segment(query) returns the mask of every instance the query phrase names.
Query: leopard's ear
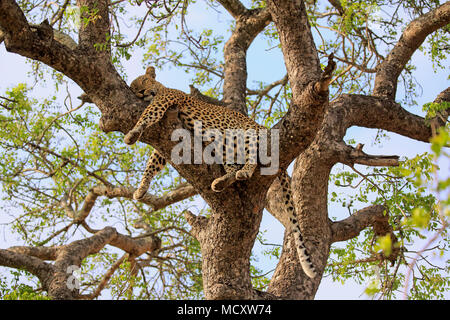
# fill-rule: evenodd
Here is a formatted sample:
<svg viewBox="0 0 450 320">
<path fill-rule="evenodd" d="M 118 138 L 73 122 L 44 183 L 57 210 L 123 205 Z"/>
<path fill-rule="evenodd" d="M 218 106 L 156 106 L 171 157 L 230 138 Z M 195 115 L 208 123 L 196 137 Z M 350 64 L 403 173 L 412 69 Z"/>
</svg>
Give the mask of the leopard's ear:
<svg viewBox="0 0 450 320">
<path fill-rule="evenodd" d="M 156 78 L 156 74 L 155 69 L 153 66 L 149 66 L 146 70 L 146 75 L 148 75 L 152 78 L 154 79 Z"/>
</svg>

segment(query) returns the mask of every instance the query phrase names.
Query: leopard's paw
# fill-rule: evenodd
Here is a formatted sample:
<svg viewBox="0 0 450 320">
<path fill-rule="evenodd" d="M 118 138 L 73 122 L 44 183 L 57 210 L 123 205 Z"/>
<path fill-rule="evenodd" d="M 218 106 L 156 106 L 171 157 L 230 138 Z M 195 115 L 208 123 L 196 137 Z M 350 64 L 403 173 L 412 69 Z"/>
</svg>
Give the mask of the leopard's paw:
<svg viewBox="0 0 450 320">
<path fill-rule="evenodd" d="M 236 180 L 246 180 L 250 178 L 251 176 L 250 172 L 244 170 L 240 170 L 236 172 Z"/>
<path fill-rule="evenodd" d="M 214 180 L 211 185 L 211 189 L 216 192 L 222 192 L 226 187 L 226 180 L 221 178 L 218 178 Z"/>
<path fill-rule="evenodd" d="M 139 188 L 133 193 L 133 199 L 136 200 L 141 200 L 144 198 L 144 194 L 145 195 L 147 190 Z"/>
<path fill-rule="evenodd" d="M 131 145 L 135 143 L 138 140 L 142 133 L 142 130 L 137 129 L 133 129 L 127 133 L 124 138 L 124 142 L 129 145 Z"/>
</svg>

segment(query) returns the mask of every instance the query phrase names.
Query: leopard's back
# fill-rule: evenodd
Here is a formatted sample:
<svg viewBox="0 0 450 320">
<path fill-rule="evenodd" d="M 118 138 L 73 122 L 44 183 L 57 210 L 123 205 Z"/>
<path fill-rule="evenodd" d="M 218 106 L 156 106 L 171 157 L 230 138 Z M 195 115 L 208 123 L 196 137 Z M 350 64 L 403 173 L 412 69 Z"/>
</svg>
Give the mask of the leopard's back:
<svg viewBox="0 0 450 320">
<path fill-rule="evenodd" d="M 189 128 L 193 128 L 193 122 L 196 120 L 201 122 L 204 129 L 217 129 L 223 133 L 226 129 L 240 129 L 244 130 L 253 129 L 258 130 L 265 128 L 243 114 L 226 107 L 205 102 L 190 96 L 181 91 L 174 89 L 166 89 L 168 90 L 165 94 L 172 96 L 177 102 L 180 113 L 180 117 Z"/>
</svg>

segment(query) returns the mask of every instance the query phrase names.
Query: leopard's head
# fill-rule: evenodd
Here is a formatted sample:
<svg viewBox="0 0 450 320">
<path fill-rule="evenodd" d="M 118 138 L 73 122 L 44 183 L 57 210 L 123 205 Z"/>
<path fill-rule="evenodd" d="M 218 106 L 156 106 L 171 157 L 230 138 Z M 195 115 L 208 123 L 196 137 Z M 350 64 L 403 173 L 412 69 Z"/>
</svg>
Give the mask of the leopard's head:
<svg viewBox="0 0 450 320">
<path fill-rule="evenodd" d="M 155 80 L 156 75 L 154 67 L 151 66 L 146 69 L 146 73 L 132 81 L 130 87 L 134 94 L 143 100 L 151 102 L 154 97 L 163 89 L 165 88 L 163 85 Z"/>
</svg>

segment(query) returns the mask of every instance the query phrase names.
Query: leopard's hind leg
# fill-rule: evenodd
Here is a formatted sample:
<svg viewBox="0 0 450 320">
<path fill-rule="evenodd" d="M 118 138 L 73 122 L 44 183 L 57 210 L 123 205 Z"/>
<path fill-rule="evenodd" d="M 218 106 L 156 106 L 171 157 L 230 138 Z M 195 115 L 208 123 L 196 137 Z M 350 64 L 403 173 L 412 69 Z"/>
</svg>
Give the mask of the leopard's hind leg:
<svg viewBox="0 0 450 320">
<path fill-rule="evenodd" d="M 233 164 L 223 164 L 224 168 L 226 172 L 226 174 L 221 177 L 215 179 L 211 185 L 212 190 L 216 192 L 220 192 L 230 185 L 234 182 L 236 181 L 236 173 L 242 166 L 243 165 Z"/>
<path fill-rule="evenodd" d="M 236 180 L 246 180 L 250 178 L 253 174 L 257 166 L 257 157 L 259 138 L 256 130 L 251 129 L 246 131 L 245 142 L 244 141 L 245 153 L 245 161 L 246 161 L 244 165 L 241 169 L 236 172 Z"/>
<path fill-rule="evenodd" d="M 163 169 L 166 164 L 166 160 L 157 150 L 153 150 L 153 152 L 149 158 L 143 175 L 139 186 L 136 190 L 133 195 L 133 199 L 137 200 L 141 200 L 144 196 L 148 189 L 151 181 L 155 175 Z"/>
</svg>

